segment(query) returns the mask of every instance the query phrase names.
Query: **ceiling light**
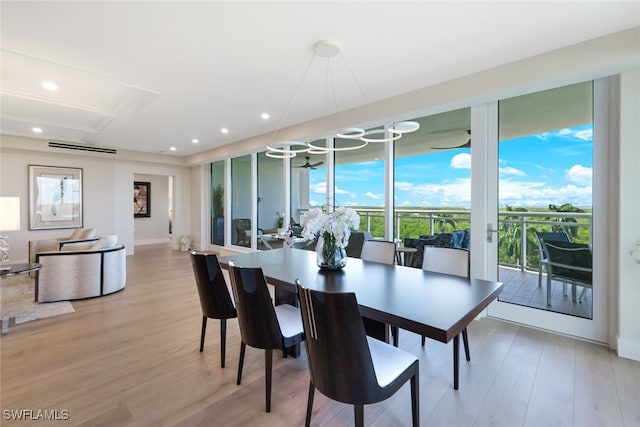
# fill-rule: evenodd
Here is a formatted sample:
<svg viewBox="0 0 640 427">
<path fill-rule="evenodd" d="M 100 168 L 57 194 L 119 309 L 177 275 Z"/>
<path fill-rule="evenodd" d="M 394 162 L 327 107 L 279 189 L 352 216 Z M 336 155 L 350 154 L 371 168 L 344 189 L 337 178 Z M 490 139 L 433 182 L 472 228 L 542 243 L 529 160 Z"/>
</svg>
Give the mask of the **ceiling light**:
<svg viewBox="0 0 640 427">
<path fill-rule="evenodd" d="M 57 91 L 59 87 L 56 83 L 50 81 L 46 81 L 42 83 L 43 88 L 50 91 Z"/>
<path fill-rule="evenodd" d="M 272 142 L 301 85 L 308 73 L 316 57 L 327 58 L 325 82 L 325 108 L 330 92 L 333 96 L 334 116 L 339 118 L 333 74 L 330 59 L 341 54 L 341 48 L 338 42 L 322 40 L 316 43 L 314 47 L 314 53 L 301 78 L 297 83 L 285 109 L 284 113 L 280 117 L 279 122 L 272 134 L 267 145 L 267 155 L 273 154 L 269 157 L 286 158 L 295 157 L 296 154 L 305 152 L 305 148 L 290 148 L 293 147 L 306 146 L 306 151 L 310 153 L 326 153 L 330 151 L 341 151 L 356 150 L 364 147 L 370 142 L 377 143 L 399 140 L 404 133 L 413 132 L 419 128 L 419 122 L 398 122 L 394 123 L 386 129 L 376 129 L 367 131 L 357 127 L 350 127 L 342 128 L 340 125 L 334 137 L 349 140 L 355 140 L 359 141 L 347 145 L 341 144 L 341 147 L 333 147 L 316 145 L 312 142 L 304 143 L 296 141 L 290 141 Z M 368 105 L 369 101 L 361 86 L 355 77 L 343 55 L 342 59 Z"/>
<path fill-rule="evenodd" d="M 177 149 L 177 148 L 173 146 L 171 147 L 170 148 L 171 151 L 176 151 Z"/>
<path fill-rule="evenodd" d="M 418 122 L 412 121 L 402 121 L 400 122 L 396 122 L 391 125 L 388 129 L 391 133 L 401 134 L 413 132 L 419 129 L 420 126 Z"/>
<path fill-rule="evenodd" d="M 230 133 L 228 132 L 230 131 L 226 128 L 222 128 L 221 131 L 221 133 L 226 134 Z"/>
<path fill-rule="evenodd" d="M 192 143 L 197 144 L 199 143 L 199 140 L 197 139 L 192 139 Z"/>
<path fill-rule="evenodd" d="M 261 116 L 262 119 L 266 120 L 270 118 L 270 115 L 267 113 L 262 113 Z"/>
<path fill-rule="evenodd" d="M 402 137 L 402 133 L 389 133 L 389 136 L 386 135 L 385 129 L 373 129 L 375 130 L 370 130 L 364 133 L 364 134 L 360 139 L 369 143 L 382 143 L 387 142 L 394 141 Z M 372 135 L 379 135 L 383 135 L 378 137 L 372 137 Z"/>
<path fill-rule="evenodd" d="M 38 127 L 34 127 L 30 130 L 32 130 L 32 132 L 37 133 L 41 133 L 44 131 L 40 128 Z"/>
</svg>

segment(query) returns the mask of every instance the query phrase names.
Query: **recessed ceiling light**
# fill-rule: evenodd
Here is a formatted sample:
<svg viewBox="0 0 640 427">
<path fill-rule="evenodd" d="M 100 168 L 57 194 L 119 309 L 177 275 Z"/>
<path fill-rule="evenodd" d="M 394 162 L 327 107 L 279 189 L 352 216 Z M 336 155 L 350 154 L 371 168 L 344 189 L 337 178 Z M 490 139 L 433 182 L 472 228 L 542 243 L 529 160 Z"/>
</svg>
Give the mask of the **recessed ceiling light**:
<svg viewBox="0 0 640 427">
<path fill-rule="evenodd" d="M 192 143 L 197 144 L 199 143 L 199 140 L 197 139 L 192 139 Z"/>
<path fill-rule="evenodd" d="M 170 147 L 171 152 L 172 151 L 176 151 L 177 150 L 176 147 L 172 147 L 174 146 Z"/>
<path fill-rule="evenodd" d="M 37 127 L 33 127 L 32 130 L 35 133 L 41 133 L 44 131 L 41 128 Z"/>
<path fill-rule="evenodd" d="M 222 128 L 221 131 L 221 133 L 226 134 L 230 133 L 228 132 L 230 131 L 226 128 Z"/>
<path fill-rule="evenodd" d="M 270 115 L 267 113 L 262 113 L 261 116 L 261 118 L 265 120 L 270 118 Z"/>
<path fill-rule="evenodd" d="M 58 85 L 53 82 L 50 81 L 46 81 L 42 83 L 43 88 L 50 91 L 57 91 L 59 87 L 58 86 Z"/>
</svg>

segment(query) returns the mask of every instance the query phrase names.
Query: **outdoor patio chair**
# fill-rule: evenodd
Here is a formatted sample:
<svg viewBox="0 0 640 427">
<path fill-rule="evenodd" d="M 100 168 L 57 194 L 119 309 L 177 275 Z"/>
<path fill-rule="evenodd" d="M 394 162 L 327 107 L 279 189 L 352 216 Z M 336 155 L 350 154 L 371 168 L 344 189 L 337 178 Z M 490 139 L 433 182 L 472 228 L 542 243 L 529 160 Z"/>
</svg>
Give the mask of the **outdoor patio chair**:
<svg viewBox="0 0 640 427">
<path fill-rule="evenodd" d="M 539 267 L 538 286 L 541 287 L 542 283 L 542 278 L 544 262 L 547 258 L 546 251 L 543 244 L 543 241 L 552 241 L 571 242 L 569 235 L 565 232 L 539 232 L 535 231 L 534 233 L 537 239 L 539 256 L 540 262 Z M 566 294 L 566 285 L 563 285 L 563 294 Z"/>
<path fill-rule="evenodd" d="M 592 287 L 592 252 L 587 244 L 553 241 L 543 241 L 544 246 L 547 254 L 547 258 L 544 262 L 547 267 L 547 305 L 551 305 L 551 288 L 552 280 L 558 280 L 563 282 L 572 284 L 572 299 L 576 301 L 576 286 L 582 286 L 583 290 L 577 302 L 581 302 L 587 290 Z"/>
</svg>

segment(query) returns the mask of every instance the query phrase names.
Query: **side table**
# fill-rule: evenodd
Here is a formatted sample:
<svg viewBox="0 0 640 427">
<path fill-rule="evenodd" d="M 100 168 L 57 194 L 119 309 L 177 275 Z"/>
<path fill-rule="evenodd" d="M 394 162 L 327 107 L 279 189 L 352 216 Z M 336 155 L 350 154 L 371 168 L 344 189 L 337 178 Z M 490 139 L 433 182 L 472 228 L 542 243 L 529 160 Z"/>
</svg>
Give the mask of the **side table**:
<svg viewBox="0 0 640 427">
<path fill-rule="evenodd" d="M 20 263 L 18 264 L 5 264 L 0 266 L 0 277 L 2 280 L 0 282 L 0 286 L 4 286 L 4 280 L 5 279 L 16 275 L 25 274 L 35 271 L 39 270 L 41 268 L 41 264 L 35 263 Z M 1 334 L 3 335 L 8 332 L 8 328 L 10 324 L 15 323 L 15 317 L 4 317 L 4 310 L 1 311 L 3 312 L 2 319 L 2 323 Z"/>
</svg>

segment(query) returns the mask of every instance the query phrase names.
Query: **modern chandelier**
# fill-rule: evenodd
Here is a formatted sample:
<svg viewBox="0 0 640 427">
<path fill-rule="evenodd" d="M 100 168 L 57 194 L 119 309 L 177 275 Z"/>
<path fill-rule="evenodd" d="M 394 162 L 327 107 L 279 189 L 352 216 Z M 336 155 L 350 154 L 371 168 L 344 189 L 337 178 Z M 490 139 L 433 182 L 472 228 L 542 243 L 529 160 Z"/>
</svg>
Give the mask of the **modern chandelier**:
<svg viewBox="0 0 640 427">
<path fill-rule="evenodd" d="M 314 54 L 292 94 L 284 113 L 281 117 L 278 125 L 271 135 L 267 148 L 266 155 L 273 158 L 292 158 L 301 153 L 316 154 L 325 154 L 331 151 L 347 151 L 361 149 L 371 143 L 382 143 L 399 140 L 406 133 L 414 132 L 419 129 L 419 123 L 412 121 L 403 121 L 395 122 L 385 128 L 367 130 L 357 127 L 340 128 L 335 134 L 336 138 L 352 140 L 355 144 L 343 147 L 333 147 L 317 145 L 312 142 L 294 141 L 273 141 L 288 110 L 298 90 L 305 78 L 314 61 L 318 57 L 327 59 L 325 95 L 328 91 L 330 84 L 333 97 L 333 103 L 336 115 L 338 113 L 337 109 L 336 96 L 331 63 L 331 59 L 342 53 L 338 42 L 334 41 L 321 40 L 316 43 L 314 49 Z M 368 99 L 343 55 L 342 57 L 347 67 L 364 98 L 368 104 Z"/>
</svg>

